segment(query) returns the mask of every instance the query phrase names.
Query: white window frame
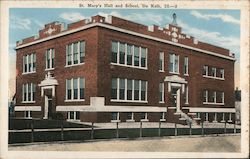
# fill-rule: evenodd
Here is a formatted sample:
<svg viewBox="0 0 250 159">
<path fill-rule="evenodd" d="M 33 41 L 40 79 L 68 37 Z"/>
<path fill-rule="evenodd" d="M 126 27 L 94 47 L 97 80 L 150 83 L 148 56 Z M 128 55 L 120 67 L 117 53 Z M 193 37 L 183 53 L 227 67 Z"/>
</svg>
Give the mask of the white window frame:
<svg viewBox="0 0 250 159">
<path fill-rule="evenodd" d="M 205 102 L 203 101 L 203 104 L 208 103 L 208 90 L 205 90 L 205 94 L 206 94 L 206 101 Z M 204 98 L 204 94 L 203 94 L 203 98 Z M 203 92 L 204 93 L 204 92 Z"/>
<path fill-rule="evenodd" d="M 212 67 L 213 70 L 214 68 L 215 74 L 214 76 L 210 75 L 209 74 L 209 68 L 208 70 L 209 66 L 205 65 L 204 67 L 206 68 L 206 73 L 207 74 L 203 75 L 203 77 L 213 79 L 221 80 L 225 80 L 224 72 L 225 72 L 223 68 L 219 69 L 222 70 L 222 79 L 221 77 L 217 77 L 217 73 L 215 72 L 217 72 L 217 68 L 216 67 Z"/>
<path fill-rule="evenodd" d="M 24 118 L 28 119 L 32 119 L 31 111 L 30 110 L 26 110 L 25 112 L 24 110 Z M 26 116 L 26 112 L 28 112 L 28 117 Z"/>
<path fill-rule="evenodd" d="M 161 112 L 162 114 L 160 115 L 164 118 L 160 118 L 160 121 L 166 121 L 166 117 L 165 119 L 166 112 Z"/>
<path fill-rule="evenodd" d="M 36 73 L 36 67 L 34 67 L 34 55 L 35 56 L 37 55 L 34 53 L 30 53 L 32 54 L 27 54 L 23 56 L 23 70 L 22 74 L 27 74 Z M 30 56 L 31 70 L 29 70 L 29 69 L 29 58 Z M 25 73 L 25 64 L 27 66 L 27 70 Z M 25 58 L 25 63 L 24 61 Z M 38 60 L 35 61 L 36 62 Z M 36 56 L 35 58 L 36 59 Z"/>
<path fill-rule="evenodd" d="M 66 79 L 66 85 L 65 89 L 66 87 L 65 91 L 66 90 L 65 102 L 72 102 L 85 101 L 85 78 L 83 77 L 80 77 L 76 78 Z M 80 99 L 80 78 L 83 78 L 83 83 L 84 95 L 84 99 Z M 70 80 L 71 84 L 71 99 L 68 99 L 67 83 L 67 80 Z M 73 80 L 76 79 L 77 79 L 77 99 L 74 99 L 74 91 Z"/>
<path fill-rule="evenodd" d="M 142 112 L 140 113 L 145 113 L 145 118 L 144 119 L 140 119 L 140 121 L 145 122 L 150 121 L 148 120 L 148 116 L 147 112 Z M 141 117 L 141 116 L 140 115 L 140 117 Z"/>
<path fill-rule="evenodd" d="M 22 102 L 20 103 L 35 103 L 35 97 L 33 95 L 34 90 L 37 90 L 33 87 L 36 87 L 36 85 L 32 83 L 25 83 L 27 84 L 23 84 L 22 87 Z M 30 89 L 31 93 L 31 100 L 28 100 L 28 88 L 30 84 L 31 91 Z M 24 99 L 24 95 L 26 92 L 26 99 Z M 26 90 L 24 94 L 24 88 Z"/>
<path fill-rule="evenodd" d="M 189 58 L 188 57 L 184 57 L 184 75 L 187 76 L 189 75 Z M 187 69 L 185 71 L 185 65 Z"/>
<path fill-rule="evenodd" d="M 162 63 L 161 68 L 161 70 L 159 67 L 159 72 L 165 72 L 164 69 L 164 52 L 162 51 L 160 52 L 159 53 L 159 63 L 162 62 L 161 65 Z"/>
<path fill-rule="evenodd" d="M 66 63 L 65 67 L 70 67 L 75 66 L 82 65 L 86 62 L 80 62 L 80 43 L 82 42 L 85 44 L 83 45 L 85 48 L 83 49 L 84 51 L 84 56 L 86 53 L 86 43 L 84 40 L 80 40 L 80 41 L 73 42 L 67 45 L 66 46 Z M 77 55 L 78 63 L 74 64 L 74 56 L 73 51 L 74 47 L 74 43 L 77 43 Z M 71 44 L 71 49 L 70 51 L 72 56 L 71 57 L 71 65 L 68 65 L 68 56 L 67 52 L 68 48 Z"/>
<path fill-rule="evenodd" d="M 207 92 L 206 95 L 206 97 L 207 101 L 205 102 L 203 102 L 203 104 L 210 105 L 224 105 L 225 103 L 224 99 L 225 101 L 224 96 L 224 92 L 222 92 L 222 102 L 218 103 L 220 102 L 217 102 L 217 98 L 216 95 L 217 97 L 217 92 L 216 91 L 212 91 L 214 98 L 214 102 L 209 102 L 208 100 L 208 90 L 204 90 Z"/>
<path fill-rule="evenodd" d="M 72 111 L 68 111 L 67 121 L 80 121 L 80 112 L 78 111 Z M 72 120 L 70 117 L 70 112 L 73 112 L 73 116 L 74 116 Z M 79 112 L 79 119 L 76 118 L 76 116 L 77 112 Z"/>
<path fill-rule="evenodd" d="M 159 92 L 161 91 L 162 93 L 161 95 L 162 101 L 159 99 L 159 103 L 165 103 L 164 94 L 164 83 L 162 81 L 159 85 Z M 163 89 L 161 90 L 160 89 L 161 87 Z M 160 86 L 161 84 L 162 86 L 163 87 Z"/>
<path fill-rule="evenodd" d="M 56 59 L 54 58 L 55 56 L 55 49 L 53 48 L 49 48 L 51 49 L 47 49 L 46 52 L 46 61 L 45 59 L 46 63 L 46 69 L 45 67 L 46 72 L 48 70 L 53 70 L 54 68 L 54 63 L 52 68 L 52 62 L 53 64 L 52 59 Z M 48 61 L 47 60 L 49 57 L 50 60 L 50 68 L 48 68 Z M 48 57 L 47 57 L 47 52 L 49 55 L 50 56 Z M 52 56 L 54 53 L 54 57 Z"/>
<path fill-rule="evenodd" d="M 145 99 L 146 100 L 141 100 L 141 96 L 142 92 L 141 83 L 143 80 L 138 80 L 139 82 L 139 100 L 135 100 L 134 97 L 135 85 L 134 83 L 135 79 L 129 79 L 130 80 L 132 80 L 132 100 L 128 100 L 127 97 L 127 89 L 128 91 L 127 79 L 122 78 L 123 79 L 125 80 L 125 96 L 124 100 L 119 99 L 120 97 L 120 85 L 119 83 L 121 78 L 120 78 L 112 78 L 117 80 L 117 85 L 116 92 L 117 90 L 117 95 L 116 99 L 110 99 L 111 102 L 127 102 L 142 103 L 148 103 L 148 96 L 147 98 L 148 92 L 148 81 L 144 81 L 146 82 Z M 112 88 L 112 85 L 111 86 Z"/>
<path fill-rule="evenodd" d="M 111 61 L 111 65 L 115 65 L 119 66 L 128 67 L 132 68 L 143 69 L 147 70 L 148 68 L 148 49 L 146 47 L 136 46 L 138 45 L 133 45 L 128 43 L 116 41 L 111 41 L 111 46 L 112 44 L 112 42 L 117 42 L 118 46 L 118 50 L 116 63 Z M 124 64 L 120 64 L 120 43 L 125 44 L 125 60 Z M 127 45 L 133 46 L 132 47 L 132 65 L 128 65 L 127 62 Z M 139 66 L 135 66 L 134 63 L 134 53 L 135 47 L 138 47 L 139 49 Z M 145 48 L 146 53 L 145 51 L 146 56 L 144 57 L 146 58 L 145 61 L 145 67 L 142 67 L 141 64 L 142 54 L 141 52 L 142 48 Z"/>
<path fill-rule="evenodd" d="M 173 71 L 169 70 L 169 73 L 175 74 L 179 74 L 179 55 L 172 53 L 171 52 L 170 57 L 172 54 L 173 58 L 173 64 L 172 68 L 173 66 Z M 177 67 L 178 66 L 176 71 L 175 68 L 175 63 L 176 65 L 175 59 L 177 55 L 178 59 L 178 63 Z"/>
<path fill-rule="evenodd" d="M 117 113 L 117 118 L 115 120 L 111 119 L 111 122 L 120 122 L 120 113 L 118 112 L 111 112 L 113 113 Z M 112 114 L 111 113 L 111 115 L 112 115 Z"/>
<path fill-rule="evenodd" d="M 126 122 L 135 122 L 134 117 L 134 113 L 133 112 L 129 112 L 127 113 L 131 113 L 131 119 L 126 119 Z"/>
</svg>

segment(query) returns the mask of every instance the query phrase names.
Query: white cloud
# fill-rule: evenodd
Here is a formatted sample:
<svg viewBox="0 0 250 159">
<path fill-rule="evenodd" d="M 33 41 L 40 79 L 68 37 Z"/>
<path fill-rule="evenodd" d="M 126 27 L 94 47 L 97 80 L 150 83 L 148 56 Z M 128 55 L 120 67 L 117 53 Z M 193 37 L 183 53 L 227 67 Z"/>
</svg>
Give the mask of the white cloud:
<svg viewBox="0 0 250 159">
<path fill-rule="evenodd" d="M 125 19 L 137 22 L 143 22 L 143 23 L 147 22 L 151 22 L 153 24 L 161 25 L 161 24 L 163 20 L 163 15 L 159 14 L 149 13 L 142 13 L 144 14 L 136 13 L 132 13 L 127 15 L 123 15 L 118 12 L 114 11 L 113 11 L 109 13 L 101 12 L 97 13 L 102 16 L 107 17 L 109 15 L 111 15 Z"/>
<path fill-rule="evenodd" d="M 41 28 L 45 27 L 44 26 L 44 23 L 43 23 L 38 20 L 34 20 L 35 24 L 39 26 Z"/>
<path fill-rule="evenodd" d="M 27 18 L 23 18 L 16 16 L 11 16 L 10 19 L 10 27 L 14 29 L 23 29 L 30 30 L 31 20 Z"/>
<path fill-rule="evenodd" d="M 197 11 L 192 11 L 189 13 L 197 18 L 202 19 L 209 20 L 213 18 L 215 19 L 219 19 L 223 21 L 224 22 L 236 24 L 240 25 L 238 24 L 240 24 L 240 20 L 236 19 L 233 17 L 229 15 L 225 14 L 203 14 Z"/>
<path fill-rule="evenodd" d="M 213 44 L 217 46 L 220 46 L 224 48 L 230 49 L 230 51 L 232 51 L 236 53 L 239 53 L 240 47 L 240 41 L 239 37 L 227 36 L 220 35 L 222 34 L 218 32 L 211 32 L 193 27 L 192 27 L 185 23 L 180 20 L 178 21 L 179 27 L 180 25 L 183 29 L 183 32 L 187 34 L 189 34 L 193 36 L 201 41 Z"/>
<path fill-rule="evenodd" d="M 65 13 L 67 12 L 60 14 L 59 16 L 64 19 L 69 21 L 74 22 L 79 20 L 86 19 L 84 18 L 86 17 L 81 14 L 77 12 L 71 12 L 67 13 L 69 12 Z"/>
</svg>

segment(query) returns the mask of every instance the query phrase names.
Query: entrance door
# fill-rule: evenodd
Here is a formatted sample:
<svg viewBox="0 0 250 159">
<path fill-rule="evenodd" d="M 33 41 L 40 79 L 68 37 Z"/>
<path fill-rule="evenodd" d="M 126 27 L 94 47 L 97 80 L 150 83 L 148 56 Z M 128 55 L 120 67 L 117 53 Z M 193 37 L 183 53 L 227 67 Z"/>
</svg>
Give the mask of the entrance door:
<svg viewBox="0 0 250 159">
<path fill-rule="evenodd" d="M 48 118 L 51 119 L 52 117 L 52 97 L 50 96 L 48 96 Z"/>
<path fill-rule="evenodd" d="M 180 87 L 171 87 L 171 91 L 172 101 L 172 106 L 175 107 L 176 107 L 176 112 L 179 112 L 180 110 Z"/>
<path fill-rule="evenodd" d="M 45 95 L 45 99 L 44 103 L 45 101 L 44 115 L 44 119 L 47 119 L 53 117 L 51 116 L 52 114 L 52 110 L 53 112 L 52 107 L 52 96 L 50 95 Z"/>
</svg>

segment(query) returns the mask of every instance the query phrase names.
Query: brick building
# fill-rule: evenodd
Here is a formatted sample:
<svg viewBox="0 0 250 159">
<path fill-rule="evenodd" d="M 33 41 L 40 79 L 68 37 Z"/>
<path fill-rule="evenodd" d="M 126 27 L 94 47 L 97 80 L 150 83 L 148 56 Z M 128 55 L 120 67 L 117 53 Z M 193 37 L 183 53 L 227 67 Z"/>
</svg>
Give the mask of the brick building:
<svg viewBox="0 0 250 159">
<path fill-rule="evenodd" d="M 194 122 L 202 120 L 213 122 L 233 122 L 235 114 L 234 95 L 234 56 L 229 50 L 199 41 L 193 37 L 182 33 L 181 27 L 173 23 L 163 28 L 155 25 L 147 26 L 113 16 L 103 17 L 99 15 L 66 25 L 59 22 L 54 22 L 45 25 L 38 35 L 18 41 L 16 46 L 17 56 L 16 67 L 17 71 L 16 84 L 16 100 L 15 113 L 16 117 L 51 119 L 60 113 L 66 120 L 81 121 L 102 122 L 119 121 L 124 122 L 141 121 L 161 121 L 185 123 L 185 121 Z"/>
</svg>

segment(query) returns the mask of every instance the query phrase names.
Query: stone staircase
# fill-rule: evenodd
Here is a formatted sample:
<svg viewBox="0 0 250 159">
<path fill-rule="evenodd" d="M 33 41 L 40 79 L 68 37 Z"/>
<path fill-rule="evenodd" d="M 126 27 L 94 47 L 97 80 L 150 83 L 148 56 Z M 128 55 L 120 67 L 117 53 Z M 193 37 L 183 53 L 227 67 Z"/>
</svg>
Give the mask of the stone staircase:
<svg viewBox="0 0 250 159">
<path fill-rule="evenodd" d="M 197 115 L 196 113 L 192 113 L 187 110 L 189 109 L 184 109 L 179 111 L 175 111 L 177 110 L 171 107 L 170 109 L 169 107 L 167 114 L 170 119 L 171 117 L 171 121 L 175 123 L 186 125 L 192 124 L 193 125 L 198 125 L 200 123 L 200 119 Z"/>
</svg>

